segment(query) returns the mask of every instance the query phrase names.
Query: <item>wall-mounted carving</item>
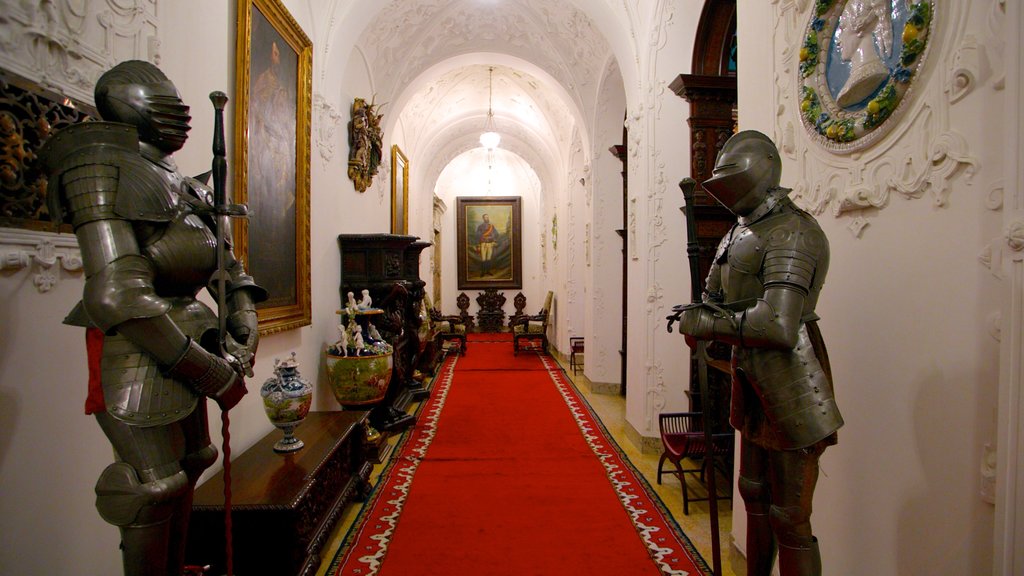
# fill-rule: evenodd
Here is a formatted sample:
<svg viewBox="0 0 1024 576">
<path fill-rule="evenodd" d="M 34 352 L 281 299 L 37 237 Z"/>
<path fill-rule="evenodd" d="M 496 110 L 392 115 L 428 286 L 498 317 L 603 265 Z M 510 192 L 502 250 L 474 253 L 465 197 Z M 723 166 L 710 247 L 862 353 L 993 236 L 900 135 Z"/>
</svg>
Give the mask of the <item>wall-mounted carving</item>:
<svg viewBox="0 0 1024 576">
<path fill-rule="evenodd" d="M 370 185 L 380 166 L 383 157 L 381 120 L 383 115 L 378 110 L 376 104 L 372 102 L 368 103 L 362 98 L 355 98 L 351 108 L 351 119 L 349 125 L 349 137 L 350 151 L 348 165 L 348 176 L 354 182 L 356 190 L 364 193 Z"/>
<path fill-rule="evenodd" d="M 804 124 L 811 115 L 804 88 L 813 76 L 807 70 L 822 72 L 828 53 L 820 50 L 834 48 L 832 41 L 819 40 L 819 54 L 811 55 L 805 42 L 812 33 L 830 36 L 843 11 L 874 6 L 880 0 L 819 0 L 815 2 L 774 2 L 775 42 L 773 107 L 776 111 L 775 138 L 783 144 L 780 149 L 799 169 L 787 179 L 794 190 L 792 198 L 815 215 L 830 211 L 835 217 L 849 217 L 848 230 L 858 238 L 873 218 L 879 217 L 894 193 L 911 200 L 929 195 L 936 206 L 944 206 L 949 200 L 952 180 L 962 175 L 970 179 L 980 166 L 966 139 L 950 127 L 951 107 L 993 74 L 986 72 L 984 54 L 989 52 L 966 34 L 966 4 L 943 2 L 940 13 L 933 13 L 933 2 L 880 2 L 908 12 L 896 18 L 886 17 L 892 27 L 892 57 L 900 64 L 901 53 L 912 47 L 912 40 L 928 40 L 910 64 L 916 67 L 911 79 L 920 77 L 890 112 L 900 109 L 900 120 L 889 114 L 884 131 L 876 130 L 846 143 L 835 128 L 836 140 L 817 131 L 824 123 L 801 130 L 795 125 Z M 875 108 L 869 106 L 894 80 L 889 79 L 861 102 L 860 121 Z M 949 63 L 945 66 L 923 67 L 926 52 L 935 52 L 927 62 Z M 877 20 L 867 36 L 885 33 Z M 959 74 L 964 78 L 958 83 L 950 77 Z M 846 82 L 835 81 L 833 88 L 845 86 Z M 960 92 L 949 91 L 954 84 Z"/>
<path fill-rule="evenodd" d="M 89 120 L 95 113 L 89 106 L 75 103 L 63 96 L 35 85 L 23 78 L 0 70 L 0 203 L 0 226 L 25 229 L 57 231 L 45 206 L 47 177 L 36 165 L 37 151 L 54 131 L 72 124 Z M 65 227 L 64 231 L 70 232 L 70 227 Z"/>
<path fill-rule="evenodd" d="M 832 152 L 846 152 L 863 148 L 879 141 L 905 111 L 904 101 L 918 76 L 929 48 L 936 15 L 931 0 L 921 0 L 912 3 L 901 0 L 817 0 L 800 43 L 798 74 L 801 120 L 812 140 Z"/>
</svg>

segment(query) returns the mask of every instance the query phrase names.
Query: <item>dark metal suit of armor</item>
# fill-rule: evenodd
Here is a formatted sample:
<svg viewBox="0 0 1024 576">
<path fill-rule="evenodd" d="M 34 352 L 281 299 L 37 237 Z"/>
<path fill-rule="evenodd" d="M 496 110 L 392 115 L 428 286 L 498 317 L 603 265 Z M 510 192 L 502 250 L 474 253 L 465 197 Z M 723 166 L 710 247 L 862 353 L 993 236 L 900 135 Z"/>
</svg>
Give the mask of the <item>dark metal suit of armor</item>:
<svg viewBox="0 0 1024 576">
<path fill-rule="evenodd" d="M 217 450 L 210 444 L 205 397 L 213 398 L 223 410 L 231 409 L 246 392 L 242 375 L 250 373 L 258 337 L 254 303 L 266 295 L 232 256 L 228 258 L 226 346 L 231 362 L 219 355 L 218 315 L 196 298 L 217 268 L 217 242 L 208 187 L 179 173 L 171 157 L 186 141 L 190 117 L 173 84 L 153 64 L 133 60 L 116 66 L 99 78 L 94 96 L 103 121 L 75 125 L 53 136 L 40 156 L 48 169 L 50 214 L 71 221 L 81 248 L 86 278 L 82 300 L 64 322 L 87 327 L 90 365 L 99 364 L 98 376 L 90 370 L 90 399 L 87 404 L 115 450 L 116 461 L 103 471 L 96 485 L 96 506 L 102 518 L 121 529 L 125 575 L 182 575 L 184 547 L 193 489 L 200 474 L 216 460 Z"/>
<path fill-rule="evenodd" d="M 812 216 L 797 208 L 787 197 L 789 190 L 780 187 L 781 163 L 777 149 L 768 137 L 756 131 L 743 131 L 731 137 L 720 154 L 712 176 L 702 186 L 739 219 L 720 244 L 706 284 L 705 306 L 691 307 L 683 313 L 681 329 L 690 339 L 723 341 L 732 345 L 733 390 L 730 422 L 742 434 L 739 490 L 747 509 L 747 573 L 752 576 L 769 576 L 778 549 L 782 576 L 821 574 L 821 562 L 816 538 L 812 535 L 810 519 L 819 458 L 826 446 L 836 443 L 836 431 L 843 423 L 835 401 L 826 350 L 816 323 L 815 306 L 829 266 L 829 242 Z"/>
</svg>

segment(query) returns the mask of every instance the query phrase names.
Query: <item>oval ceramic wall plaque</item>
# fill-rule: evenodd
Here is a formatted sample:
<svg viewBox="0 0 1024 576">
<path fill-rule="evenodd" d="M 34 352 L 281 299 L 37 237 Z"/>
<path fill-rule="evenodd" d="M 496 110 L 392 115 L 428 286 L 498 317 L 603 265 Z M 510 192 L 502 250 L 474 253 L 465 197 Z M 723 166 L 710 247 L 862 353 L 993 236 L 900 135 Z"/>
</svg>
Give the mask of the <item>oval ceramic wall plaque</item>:
<svg viewBox="0 0 1024 576">
<path fill-rule="evenodd" d="M 867 147 L 881 138 L 894 124 L 905 109 L 904 105 L 924 63 L 932 33 L 935 14 L 933 1 L 928 0 L 815 0 L 799 54 L 799 87 L 801 120 L 813 140 L 833 152 L 849 152 Z"/>
</svg>

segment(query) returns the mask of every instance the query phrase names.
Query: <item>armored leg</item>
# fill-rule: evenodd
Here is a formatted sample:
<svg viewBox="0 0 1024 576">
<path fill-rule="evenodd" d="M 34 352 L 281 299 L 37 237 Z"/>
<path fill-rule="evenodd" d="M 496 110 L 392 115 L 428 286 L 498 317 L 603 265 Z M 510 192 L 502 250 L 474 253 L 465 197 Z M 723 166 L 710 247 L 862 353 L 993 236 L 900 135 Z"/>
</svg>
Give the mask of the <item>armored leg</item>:
<svg viewBox="0 0 1024 576">
<path fill-rule="evenodd" d="M 772 490 L 772 503 L 769 513 L 771 524 L 779 543 L 780 572 L 782 576 L 820 576 L 821 564 L 817 541 L 813 535 L 810 522 L 813 494 L 818 476 L 818 460 L 825 447 L 824 442 L 802 450 L 772 452 L 770 470 Z"/>
<path fill-rule="evenodd" d="M 188 491 L 178 500 L 178 507 L 172 519 L 168 549 L 169 558 L 168 560 L 169 574 L 179 574 L 183 565 L 194 490 L 201 474 L 217 460 L 218 451 L 210 442 L 208 428 L 206 402 L 201 401 L 194 412 L 187 418 L 181 422 L 187 452 L 181 464 L 188 480 Z"/>
<path fill-rule="evenodd" d="M 168 549 L 175 517 L 180 511 L 181 500 L 190 490 L 187 474 L 180 466 L 185 444 L 180 426 L 176 424 L 148 428 L 128 425 L 115 419 L 106 413 L 98 413 L 97 420 L 116 451 L 119 461 L 107 467 L 101 475 L 96 486 L 96 507 L 103 519 L 120 528 L 122 540 L 122 551 L 125 576 L 158 576 L 181 573 L 181 566 L 168 566 L 172 561 Z"/>
<path fill-rule="evenodd" d="M 748 576 L 770 576 L 775 559 L 777 547 L 775 536 L 769 517 L 771 497 L 767 474 L 768 458 L 766 450 L 744 439 L 741 443 L 741 458 L 738 485 L 739 492 L 744 501 L 747 517 L 747 534 L 746 538 L 747 570 Z"/>
</svg>

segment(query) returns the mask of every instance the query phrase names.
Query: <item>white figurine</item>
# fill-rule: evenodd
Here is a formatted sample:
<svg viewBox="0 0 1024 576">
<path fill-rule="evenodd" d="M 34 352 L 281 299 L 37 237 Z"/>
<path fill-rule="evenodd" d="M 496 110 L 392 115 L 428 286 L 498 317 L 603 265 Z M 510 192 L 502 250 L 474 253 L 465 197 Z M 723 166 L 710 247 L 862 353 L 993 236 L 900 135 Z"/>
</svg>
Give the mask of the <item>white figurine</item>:
<svg viewBox="0 0 1024 576">
<path fill-rule="evenodd" d="M 340 356 L 347 356 L 348 340 L 348 332 L 344 324 L 338 324 L 338 330 L 340 334 L 340 338 L 335 345 L 340 351 Z"/>
<path fill-rule="evenodd" d="M 351 310 L 355 310 L 357 308 L 357 304 L 353 292 L 349 291 L 347 294 L 347 302 L 346 308 Z"/>
<path fill-rule="evenodd" d="M 383 340 L 379 332 L 371 322 L 368 326 L 368 336 L 371 342 L 379 342 Z"/>
<path fill-rule="evenodd" d="M 370 297 L 368 289 L 362 289 L 362 298 L 359 303 L 359 308 L 364 310 L 372 308 L 372 298 Z"/>
<path fill-rule="evenodd" d="M 363 338 L 362 333 L 362 328 L 358 325 L 353 326 L 353 347 L 355 350 L 355 356 L 360 356 L 365 347 Z"/>
</svg>

